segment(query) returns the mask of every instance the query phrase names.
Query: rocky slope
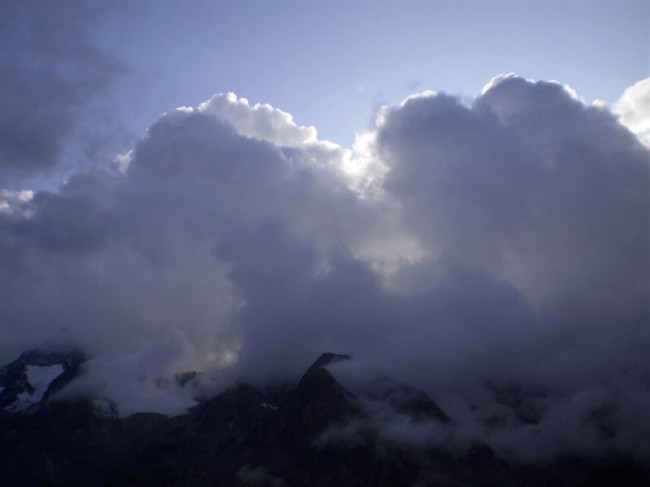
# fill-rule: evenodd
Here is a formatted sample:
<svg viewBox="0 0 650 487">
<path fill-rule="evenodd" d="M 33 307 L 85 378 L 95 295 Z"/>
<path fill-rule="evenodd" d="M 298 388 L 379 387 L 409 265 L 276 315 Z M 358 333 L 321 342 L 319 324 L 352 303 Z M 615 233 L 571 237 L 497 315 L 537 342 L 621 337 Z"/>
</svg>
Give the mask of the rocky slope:
<svg viewBox="0 0 650 487">
<path fill-rule="evenodd" d="M 6 408 L 0 414 L 0 485 L 235 485 L 338 486 L 469 485 L 644 485 L 649 471 L 642 466 L 625 459 L 602 460 L 564 459 L 542 466 L 509 464 L 495 456 L 486 445 L 473 444 L 461 451 L 440 445 L 403 443 L 381 431 L 387 421 L 403 421 L 413 428 L 455 428 L 452 421 L 425 392 L 380 377 L 367 390 L 355 395 L 336 380 L 327 367 L 348 357 L 334 354 L 323 354 L 294 385 L 259 388 L 242 382 L 191 409 L 186 415 L 169 418 L 160 414 L 141 413 L 122 419 L 101 416 L 89 400 L 66 402 L 47 400 L 54 389 L 73 376 L 84 356 L 37 358 L 28 354 L 1 370 Z M 11 408 L 20 394 L 31 391 L 27 366 L 61 366 L 63 372 L 53 379 L 40 401 L 18 411 Z"/>
<path fill-rule="evenodd" d="M 79 374 L 81 365 L 86 359 L 85 355 L 78 351 L 68 351 L 64 352 L 52 351 L 33 350 L 24 353 L 17 359 L 4 367 L 0 368 L 0 409 L 15 412 L 29 409 L 46 401 L 52 395 L 72 380 Z"/>
</svg>

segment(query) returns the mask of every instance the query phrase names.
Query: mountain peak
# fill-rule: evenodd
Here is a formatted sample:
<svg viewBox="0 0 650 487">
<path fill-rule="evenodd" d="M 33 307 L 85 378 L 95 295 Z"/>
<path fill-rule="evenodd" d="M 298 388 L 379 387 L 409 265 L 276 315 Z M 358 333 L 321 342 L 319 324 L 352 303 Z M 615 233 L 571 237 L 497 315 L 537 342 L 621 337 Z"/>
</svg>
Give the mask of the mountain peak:
<svg viewBox="0 0 650 487">
<path fill-rule="evenodd" d="M 0 369 L 0 409 L 15 412 L 21 411 L 43 403 L 55 392 L 59 390 L 78 375 L 81 365 L 86 359 L 85 353 L 75 350 L 66 351 L 58 350 L 50 351 L 38 349 L 34 349 L 25 352 L 12 362 Z"/>
<path fill-rule="evenodd" d="M 457 427 L 424 391 L 382 376 L 352 394 L 332 376 L 326 366 L 350 357 L 326 352 L 311 365 L 297 386 L 261 389 L 240 382 L 192 408 L 187 414 L 171 418 L 151 413 L 139 413 L 126 418 L 116 418 L 114 414 L 98 415 L 91 401 L 37 401 L 22 414 L 0 408 L 0 473 L 5 485 L 152 485 L 162 478 L 170 485 L 206 485 L 219 478 L 224 485 L 416 485 L 557 485 L 566 477 L 579 485 L 645 485 L 648 469 L 631 459 L 579 460 L 575 467 L 562 460 L 543 467 L 511 464 L 495 456 L 487 446 L 479 443 L 458 450 L 451 440 L 454 435 L 419 444 L 420 432 L 431 431 L 431 421 L 446 423 L 441 431 L 453 433 Z M 47 388 L 52 391 L 55 382 L 64 383 L 65 375 L 75 373 L 61 356 L 57 361 L 27 354 L 0 370 L 0 386 L 16 389 L 23 378 L 25 390 L 17 393 L 36 400 L 46 383 L 39 389 L 34 370 L 64 370 Z M 1 395 L 11 393 L 7 388 Z"/>
<path fill-rule="evenodd" d="M 84 352 L 76 349 L 64 350 L 48 350 L 37 348 L 22 352 L 22 354 L 12 363 L 39 366 L 46 366 L 58 364 L 71 364 L 84 362 L 87 358 Z"/>
<path fill-rule="evenodd" d="M 295 389 L 289 393 L 278 409 L 278 435 L 286 445 L 305 447 L 311 444 L 314 439 L 328 427 L 363 415 L 363 411 L 356 403 L 355 396 L 335 380 L 325 366 L 338 361 L 348 359 L 349 356 L 331 353 L 324 353 L 312 364 L 302 377 Z"/>
<path fill-rule="evenodd" d="M 332 363 L 345 360 L 349 360 L 351 357 L 348 355 L 329 352 L 324 352 L 326 353 L 321 354 L 319 358 L 312 364 L 308 370 L 323 367 Z"/>
<path fill-rule="evenodd" d="M 337 362 L 345 360 L 348 360 L 352 357 L 346 355 L 327 352 L 320 355 L 316 361 L 310 366 L 304 374 L 300 382 L 304 382 L 308 377 L 311 377 L 316 374 L 327 366 Z M 328 371 L 322 371 L 329 375 Z"/>
<path fill-rule="evenodd" d="M 325 368 L 326 366 L 339 361 L 351 358 L 345 355 L 330 353 L 323 353 L 306 371 L 299 382 L 298 386 L 298 390 L 302 390 L 310 394 L 316 391 L 320 391 L 324 388 L 332 388 L 343 391 L 346 395 L 353 396 L 339 384 Z"/>
</svg>

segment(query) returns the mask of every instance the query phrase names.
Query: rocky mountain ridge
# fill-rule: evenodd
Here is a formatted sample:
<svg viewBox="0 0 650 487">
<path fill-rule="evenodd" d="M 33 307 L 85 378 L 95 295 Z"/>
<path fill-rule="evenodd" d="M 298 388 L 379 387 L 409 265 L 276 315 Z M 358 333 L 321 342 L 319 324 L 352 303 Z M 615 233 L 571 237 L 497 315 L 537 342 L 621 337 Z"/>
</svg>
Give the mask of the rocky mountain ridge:
<svg viewBox="0 0 650 487">
<path fill-rule="evenodd" d="M 87 359 L 82 351 L 54 351 L 32 350 L 22 354 L 14 361 L 0 369 L 0 410 L 11 408 L 18 410 L 27 409 L 47 401 L 49 397 L 73 380 L 79 375 L 81 364 Z"/>
<path fill-rule="evenodd" d="M 102 417 L 88 400 L 62 401 L 44 400 L 30 408 L 15 412 L 4 410 L 0 412 L 0 485 L 197 485 L 376 486 L 433 485 L 645 485 L 649 469 L 629 459 L 560 459 L 544 466 L 513 464 L 499 458 L 484 444 L 473 442 L 460 451 L 442 443 L 412 444 L 385 433 L 386 418 L 406 424 L 415 430 L 434 427 L 443 429 L 455 428 L 453 422 L 426 392 L 380 377 L 364 394 L 354 394 L 335 379 L 328 367 L 346 360 L 347 356 L 327 353 L 318 358 L 296 384 L 263 388 L 241 382 L 193 408 L 186 414 L 170 418 L 155 413 L 138 413 L 123 419 Z M 4 385 L 10 377 L 23 379 L 17 364 L 2 369 Z M 37 361 L 27 355 L 20 359 L 23 369 Z M 54 360 L 38 362 L 55 366 Z M 73 370 L 74 359 L 65 371 Z"/>
</svg>

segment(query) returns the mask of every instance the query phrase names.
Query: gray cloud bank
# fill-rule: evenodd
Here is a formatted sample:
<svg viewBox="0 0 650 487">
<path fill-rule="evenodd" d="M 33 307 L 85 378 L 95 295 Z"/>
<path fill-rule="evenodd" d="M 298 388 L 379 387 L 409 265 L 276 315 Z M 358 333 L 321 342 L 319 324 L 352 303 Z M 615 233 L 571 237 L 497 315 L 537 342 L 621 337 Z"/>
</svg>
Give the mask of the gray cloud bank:
<svg viewBox="0 0 650 487">
<path fill-rule="evenodd" d="M 0 4 L 0 104 L 0 164 L 3 186 L 20 187 L 20 183 L 31 177 L 52 171 L 71 162 L 63 160 L 69 153 L 68 145 L 73 135 L 83 131 L 84 122 L 97 125 L 99 117 L 90 118 L 89 109 L 100 95 L 105 96 L 108 89 L 126 69 L 97 43 L 89 31 L 96 20 L 102 7 L 78 2 L 39 2 L 37 8 L 30 2 L 10 1 Z M 88 151 L 92 141 L 96 146 L 101 141 L 98 134 L 83 133 L 87 145 L 80 150 Z"/>
<path fill-rule="evenodd" d="M 264 105 L 253 105 L 232 95 L 217 95 L 197 108 L 182 108 L 161 117 L 123 161 L 123 173 L 100 168 L 74 175 L 55 192 L 21 193 L 4 190 L 0 215 L 2 361 L 33 345 L 81 346 L 93 356 L 79 388 L 116 399 L 123 414 L 149 408 L 170 412 L 188 406 L 192 399 L 154 386 L 157 379 L 187 370 L 207 370 L 219 388 L 237 376 L 256 381 L 290 377 L 299 373 L 324 350 L 350 354 L 355 360 L 335 370 L 346 381 L 361 367 L 384 372 L 430 392 L 459 425 L 457 435 L 482 439 L 504 454 L 537 457 L 578 451 L 589 454 L 620 452 L 650 459 L 649 404 L 650 151 L 606 109 L 582 102 L 562 85 L 501 75 L 470 105 L 450 95 L 427 93 L 410 97 L 398 106 L 381 108 L 372 129 L 359 135 L 352 151 L 317 139 L 315 128 L 297 126 L 288 114 Z M 516 390 L 535 412 L 535 421 L 520 418 L 506 407 L 508 390 Z M 383 414 L 389 434 L 408 437 L 413 428 Z"/>
</svg>

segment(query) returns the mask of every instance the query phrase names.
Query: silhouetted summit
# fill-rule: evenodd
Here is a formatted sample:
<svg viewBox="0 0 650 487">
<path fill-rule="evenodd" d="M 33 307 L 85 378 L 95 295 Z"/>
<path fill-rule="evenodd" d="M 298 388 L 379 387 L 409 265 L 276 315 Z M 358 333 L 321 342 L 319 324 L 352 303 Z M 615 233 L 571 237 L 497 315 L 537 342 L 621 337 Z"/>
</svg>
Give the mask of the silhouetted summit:
<svg viewBox="0 0 650 487">
<path fill-rule="evenodd" d="M 61 389 L 79 375 L 81 365 L 86 359 L 85 353 L 77 350 L 61 351 L 50 351 L 35 349 L 24 352 L 15 360 L 0 369 L 0 410 L 18 411 L 38 407 L 46 403 L 50 396 Z"/>
<path fill-rule="evenodd" d="M 510 464 L 497 457 L 487 446 L 476 442 L 459 449 L 445 439 L 456 426 L 427 393 L 381 375 L 355 394 L 347 389 L 327 370 L 327 366 L 350 357 L 326 352 L 317 359 L 294 386 L 261 388 L 240 382 L 190 409 L 186 414 L 170 418 L 160 414 L 141 412 L 122 419 L 98 414 L 91 398 L 57 401 L 54 395 L 45 407 L 38 404 L 22 409 L 8 406 L 0 414 L 0 485 L 191 485 L 382 486 L 423 485 L 612 485 L 641 485 L 647 471 L 630 459 L 558 461 L 544 466 Z M 2 370 L 4 385 L 11 378 L 36 377 L 28 367 L 60 367 L 61 374 L 78 369 L 84 355 L 25 355 Z M 436 441 L 410 441 L 407 432 L 423 430 L 439 431 Z"/>
</svg>

